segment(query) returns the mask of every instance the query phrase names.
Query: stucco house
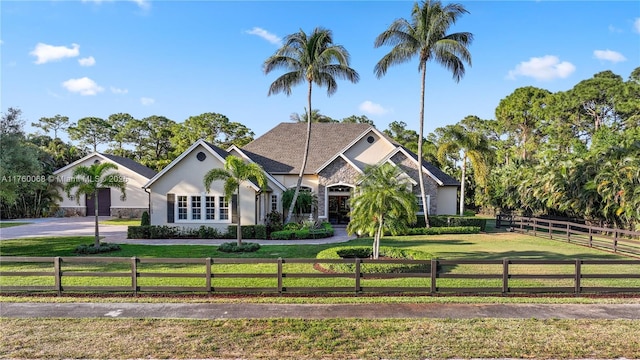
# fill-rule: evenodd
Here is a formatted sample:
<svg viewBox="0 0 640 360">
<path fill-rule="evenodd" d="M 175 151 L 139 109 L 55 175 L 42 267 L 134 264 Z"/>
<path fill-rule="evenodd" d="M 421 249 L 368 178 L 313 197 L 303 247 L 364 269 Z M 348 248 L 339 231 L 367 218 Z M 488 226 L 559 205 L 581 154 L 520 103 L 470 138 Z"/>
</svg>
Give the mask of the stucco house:
<svg viewBox="0 0 640 360">
<path fill-rule="evenodd" d="M 56 170 L 53 174 L 63 186 L 72 178 L 74 169 L 79 166 L 90 166 L 95 163 L 106 162 L 115 164 L 119 169 L 110 171 L 106 174 L 116 172 L 123 176 L 126 182 L 126 199 L 122 201 L 120 191 L 116 189 L 100 189 L 98 195 L 99 216 L 107 216 L 127 218 L 140 218 L 143 212 L 149 209 L 149 194 L 142 188 L 157 172 L 140 164 L 133 160 L 115 155 L 99 153 L 96 152 L 88 155 L 62 168 Z M 93 216 L 95 208 L 94 201 L 83 194 L 79 202 L 75 199 L 68 197 L 63 190 L 60 196 L 64 199 L 59 203 L 60 215 L 65 216 Z"/>
<path fill-rule="evenodd" d="M 242 148 L 233 146 L 226 151 L 200 139 L 165 168 L 148 181 L 144 187 L 150 193 L 151 223 L 155 225 L 168 225 L 188 227 L 197 227 L 204 225 L 224 229 L 230 224 L 238 223 L 234 212 L 236 197 L 225 199 L 222 182 L 214 182 L 209 192 L 205 192 L 203 181 L 205 173 L 215 167 L 223 167 L 226 156 L 233 155 L 258 164 L 264 169 L 268 179 L 268 186 L 264 189 L 249 181 L 242 185 L 240 193 L 242 224 L 256 224 L 263 223 L 268 213 L 274 210 L 282 213 L 282 193 L 288 189 L 295 188 L 302 159 L 306 134 L 306 123 L 282 123 Z M 403 170 L 412 186 L 416 199 L 420 204 L 417 156 L 369 124 L 313 123 L 309 155 L 302 186 L 316 195 L 318 200 L 316 215 L 318 219 L 338 223 L 348 223 L 349 201 L 351 190 L 356 187 L 358 177 L 366 166 L 389 162 Z M 458 182 L 431 164 L 423 162 L 428 214 L 455 214 Z"/>
</svg>

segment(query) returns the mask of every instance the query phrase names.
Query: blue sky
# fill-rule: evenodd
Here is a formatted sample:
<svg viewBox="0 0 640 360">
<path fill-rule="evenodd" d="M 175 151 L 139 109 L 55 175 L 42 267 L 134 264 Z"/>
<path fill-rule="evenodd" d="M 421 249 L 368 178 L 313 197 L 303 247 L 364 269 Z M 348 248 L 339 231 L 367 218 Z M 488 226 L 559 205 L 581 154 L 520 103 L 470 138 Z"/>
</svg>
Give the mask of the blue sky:
<svg viewBox="0 0 640 360">
<path fill-rule="evenodd" d="M 337 93 L 327 98 L 326 90 L 314 87 L 312 107 L 337 120 L 352 115 L 367 115 L 382 130 L 392 121 L 405 121 L 411 129 L 418 130 L 420 80 L 416 61 L 392 67 L 381 80 L 373 74 L 373 67 L 390 48 L 373 48 L 374 39 L 396 18 L 409 18 L 413 1 L 107 1 L 4 1 L 0 3 L 1 19 L 1 112 L 15 106 L 21 109 L 27 124 L 58 114 L 67 116 L 73 121 L 90 116 L 105 118 L 114 113 L 125 112 L 137 118 L 160 114 L 178 122 L 205 112 L 218 112 L 249 127 L 258 137 L 280 122 L 287 122 L 291 113 L 302 113 L 306 104 L 306 86 L 294 87 L 292 96 L 282 94 L 267 96 L 268 87 L 282 72 L 263 73 L 262 64 L 278 47 L 280 39 L 301 29 L 310 33 L 315 26 L 332 29 L 335 43 L 344 46 L 351 54 L 351 66 L 360 73 L 359 84 L 339 81 Z M 436 63 L 429 63 L 427 69 L 425 134 L 470 115 L 491 119 L 498 102 L 519 87 L 532 85 L 554 91 L 567 90 L 598 72 L 610 70 L 626 79 L 634 68 L 640 66 L 640 1 L 462 1 L 470 14 L 464 15 L 451 30 L 473 32 L 475 39 L 470 48 L 473 64 L 458 84 L 445 69 Z"/>
</svg>

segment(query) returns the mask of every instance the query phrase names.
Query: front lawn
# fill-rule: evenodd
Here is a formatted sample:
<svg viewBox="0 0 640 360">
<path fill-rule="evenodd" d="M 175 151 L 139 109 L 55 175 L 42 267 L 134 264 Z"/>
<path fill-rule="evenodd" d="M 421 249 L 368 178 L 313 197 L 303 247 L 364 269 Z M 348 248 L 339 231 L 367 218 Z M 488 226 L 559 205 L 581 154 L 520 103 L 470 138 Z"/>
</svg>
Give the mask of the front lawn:
<svg viewBox="0 0 640 360">
<path fill-rule="evenodd" d="M 136 226 L 140 226 L 141 222 L 141 219 L 134 219 L 114 218 L 116 219 L 111 219 L 98 222 L 103 225 L 117 225 Z"/>
<path fill-rule="evenodd" d="M 0 222 L 0 228 L 5 228 L 17 226 L 28 224 L 28 222 L 6 222 L 2 221 L 4 222 Z"/>
</svg>

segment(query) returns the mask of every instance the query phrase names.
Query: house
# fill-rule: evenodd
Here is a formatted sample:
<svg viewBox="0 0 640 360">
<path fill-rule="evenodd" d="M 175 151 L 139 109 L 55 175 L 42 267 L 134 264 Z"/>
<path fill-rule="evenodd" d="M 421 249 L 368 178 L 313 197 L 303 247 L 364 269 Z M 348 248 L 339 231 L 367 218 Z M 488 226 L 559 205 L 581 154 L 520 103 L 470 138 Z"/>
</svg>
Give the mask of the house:
<svg viewBox="0 0 640 360">
<path fill-rule="evenodd" d="M 150 192 L 151 224 L 156 225 L 169 225 L 189 227 L 197 227 L 204 225 L 225 229 L 229 224 L 238 223 L 234 212 L 236 196 L 228 200 L 224 195 L 222 182 L 214 182 L 209 192 L 205 192 L 203 181 L 205 173 L 214 167 L 223 167 L 226 156 L 233 155 L 258 164 L 264 169 L 268 180 L 268 187 L 264 189 L 249 181 L 242 185 L 240 193 L 242 224 L 262 224 L 270 211 L 283 212 L 282 199 L 283 192 L 296 186 L 302 160 L 306 136 L 306 123 L 282 123 L 242 148 L 233 146 L 225 151 L 203 140 L 199 140 L 148 182 L 144 188 Z M 309 190 L 317 196 L 317 207 L 314 214 L 320 220 L 326 220 L 335 223 L 347 223 L 351 190 L 356 187 L 358 177 L 366 166 L 389 162 L 401 168 L 407 176 L 418 202 L 420 198 L 418 175 L 417 156 L 369 124 L 313 123 L 308 160 L 302 184 L 303 190 Z M 458 182 L 431 164 L 423 162 L 423 169 L 427 199 L 427 208 L 430 214 L 455 214 Z"/>
<path fill-rule="evenodd" d="M 123 176 L 126 182 L 126 199 L 122 200 L 120 191 L 116 189 L 100 189 L 98 195 L 98 211 L 100 216 L 106 216 L 130 218 L 140 218 L 143 212 L 149 210 L 149 194 L 142 188 L 157 172 L 140 164 L 133 160 L 124 157 L 94 152 L 60 169 L 56 170 L 53 174 L 63 186 L 72 178 L 74 169 L 79 166 L 90 166 L 95 163 L 106 162 L 115 164 L 119 169 L 107 172 L 116 172 Z M 89 197 L 83 195 L 79 202 L 72 197 L 70 199 L 62 189 L 61 197 L 64 199 L 59 204 L 61 216 L 93 216 L 95 209 L 94 201 Z"/>
</svg>

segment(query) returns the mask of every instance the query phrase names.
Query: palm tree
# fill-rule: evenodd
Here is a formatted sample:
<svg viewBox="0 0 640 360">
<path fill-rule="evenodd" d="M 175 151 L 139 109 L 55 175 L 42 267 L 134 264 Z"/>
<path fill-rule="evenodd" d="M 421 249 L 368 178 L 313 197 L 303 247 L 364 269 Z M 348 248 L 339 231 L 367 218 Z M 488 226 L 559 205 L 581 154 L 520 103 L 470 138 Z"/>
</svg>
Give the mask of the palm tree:
<svg viewBox="0 0 640 360">
<path fill-rule="evenodd" d="M 355 83 L 359 82 L 359 75 L 355 70 L 349 67 L 350 54 L 342 45 L 333 45 L 333 36 L 330 30 L 318 27 L 308 36 L 303 30 L 289 35 L 284 39 L 284 45 L 264 62 L 264 73 L 268 74 L 275 69 L 281 68 L 288 71 L 273 82 L 269 89 L 268 95 L 284 92 L 287 96 L 291 94 L 291 87 L 306 82 L 308 86 L 307 101 L 307 109 L 311 109 L 307 114 L 307 130 L 304 153 L 293 200 L 289 208 L 286 220 L 288 222 L 291 218 L 300 189 L 308 157 L 311 128 L 311 114 L 313 110 L 311 103 L 312 87 L 314 83 L 318 86 L 322 87 L 326 86 L 328 97 L 337 91 L 336 78 L 345 79 Z"/>
<path fill-rule="evenodd" d="M 414 56 L 418 55 L 419 59 L 418 69 L 421 73 L 421 93 L 419 123 L 418 156 L 418 168 L 422 169 L 423 151 L 424 107 L 426 72 L 426 65 L 428 61 L 433 60 L 439 63 L 452 72 L 454 80 L 458 83 L 465 73 L 464 62 L 471 64 L 471 57 L 468 47 L 473 42 L 473 35 L 468 32 L 463 32 L 447 34 L 448 29 L 456 22 L 459 17 L 468 12 L 463 5 L 454 3 L 443 6 L 439 0 L 427 0 L 421 4 L 415 3 L 413 7 L 411 21 L 401 18 L 396 20 L 382 33 L 377 37 L 374 44 L 375 48 L 385 45 L 393 46 L 392 50 L 387 54 L 375 65 L 374 72 L 378 78 L 384 76 L 390 66 L 410 61 Z M 420 169 L 419 179 L 422 201 L 426 205 L 426 199 L 423 174 Z M 425 218 L 428 227 L 427 209 L 424 210 Z"/>
<path fill-rule="evenodd" d="M 461 186 L 459 210 L 460 216 L 464 215 L 465 187 L 467 163 L 470 162 L 473 170 L 474 179 L 478 187 L 486 188 L 486 179 L 488 175 L 487 162 L 486 156 L 490 151 L 489 143 L 487 138 L 482 133 L 469 131 L 462 125 L 457 124 L 446 126 L 443 130 L 443 136 L 438 148 L 438 159 L 441 163 L 445 163 L 448 155 L 454 158 L 461 158 Z"/>
<path fill-rule="evenodd" d="M 118 168 L 115 164 L 106 162 L 102 163 L 95 163 L 89 166 L 78 166 L 73 170 L 72 177 L 69 182 L 65 184 L 65 192 L 69 198 L 74 190 L 74 197 L 79 205 L 81 195 L 89 196 L 93 196 L 95 221 L 95 241 L 94 245 L 96 248 L 100 247 L 98 222 L 99 218 L 99 210 L 98 193 L 101 188 L 117 188 L 122 194 L 121 199 L 126 200 L 126 189 L 127 181 L 126 177 L 116 172 L 107 172 L 110 170 L 117 170 Z"/>
<path fill-rule="evenodd" d="M 224 192 L 227 199 L 231 199 L 235 192 L 238 197 L 236 204 L 236 212 L 238 217 L 237 232 L 237 245 L 241 247 L 242 243 L 241 222 L 240 187 L 243 182 L 248 181 L 255 180 L 260 188 L 266 187 L 267 181 L 266 176 L 262 168 L 258 165 L 254 163 L 246 163 L 240 158 L 232 155 L 225 158 L 224 169 L 218 168 L 213 169 L 206 173 L 204 179 L 204 185 L 207 192 L 208 192 L 213 182 L 219 180 L 224 181 Z"/>
<path fill-rule="evenodd" d="M 417 205 L 413 193 L 409 190 L 410 186 L 403 177 L 400 169 L 390 164 L 386 163 L 375 167 L 367 167 L 359 179 L 360 183 L 350 202 L 351 209 L 350 221 L 347 227 L 348 234 L 359 233 L 366 233 L 374 237 L 373 250 L 373 256 L 376 260 L 379 255 L 380 240 L 386 230 L 395 235 L 406 228 L 407 224 L 416 222 Z"/>
</svg>

